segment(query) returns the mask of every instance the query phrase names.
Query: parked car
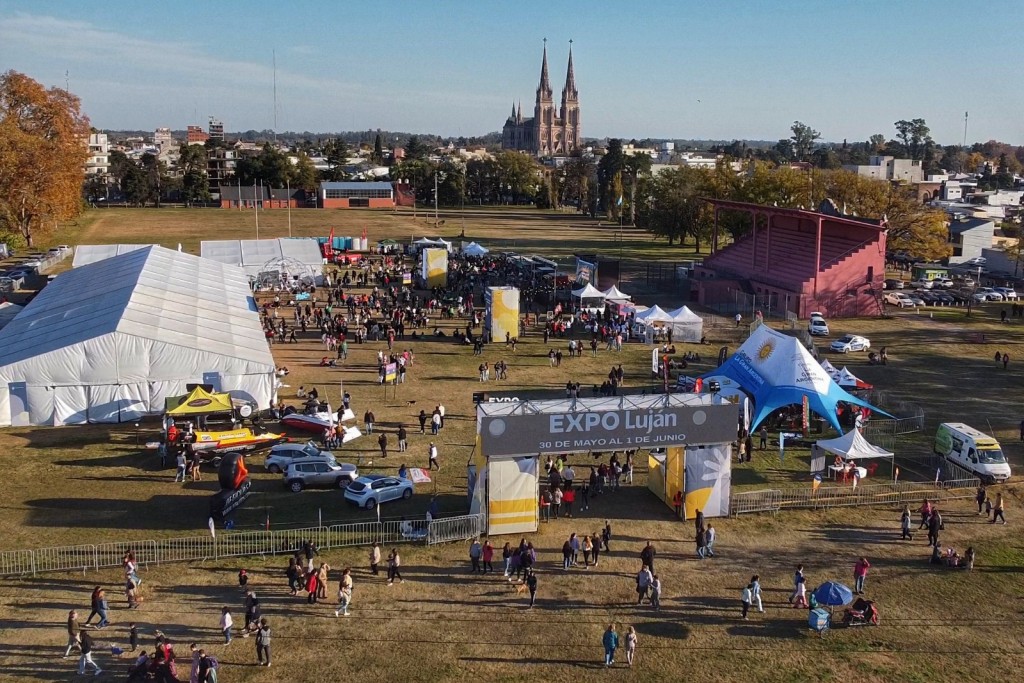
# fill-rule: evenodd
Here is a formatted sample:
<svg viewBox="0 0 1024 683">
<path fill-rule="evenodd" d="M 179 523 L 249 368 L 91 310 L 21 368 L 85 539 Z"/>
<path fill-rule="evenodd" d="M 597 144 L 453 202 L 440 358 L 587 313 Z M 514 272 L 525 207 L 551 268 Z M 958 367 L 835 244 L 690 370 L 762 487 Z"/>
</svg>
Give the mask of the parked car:
<svg viewBox="0 0 1024 683">
<path fill-rule="evenodd" d="M 934 280 L 934 286 L 939 287 L 945 289 L 951 288 L 955 286 L 955 282 L 951 278 L 945 277 L 939 277 Z"/>
<path fill-rule="evenodd" d="M 913 307 L 915 304 L 911 297 L 907 294 L 900 292 L 887 292 L 883 298 L 884 302 L 901 307 Z"/>
<path fill-rule="evenodd" d="M 852 351 L 862 351 L 870 349 L 870 340 L 862 336 L 848 334 L 832 342 L 830 348 L 833 352 L 844 353 L 848 353 Z"/>
<path fill-rule="evenodd" d="M 883 285 L 884 289 L 893 290 L 899 290 L 904 289 L 905 285 L 903 280 L 899 279 L 890 279 L 892 278 L 884 280 Z"/>
<path fill-rule="evenodd" d="M 908 296 L 914 306 L 924 306 L 925 304 L 924 300 L 915 292 L 912 292 L 906 295 Z"/>
<path fill-rule="evenodd" d="M 334 462 L 335 458 L 331 452 L 320 449 L 313 441 L 306 443 L 283 443 L 272 447 L 265 458 L 264 465 L 268 472 L 275 474 L 283 473 L 291 462 L 298 458 L 309 459 L 317 459 L 327 462 Z"/>
<path fill-rule="evenodd" d="M 987 263 L 987 259 L 984 257 L 974 257 L 964 262 L 964 264 L 974 266 L 982 266 Z"/>
<path fill-rule="evenodd" d="M 358 471 L 356 466 L 348 463 L 337 463 L 332 457 L 329 461 L 318 457 L 313 458 L 297 458 L 288 464 L 284 476 L 285 485 L 293 492 L 301 492 L 304 488 L 315 487 L 334 487 L 344 489 L 358 478 Z"/>
<path fill-rule="evenodd" d="M 1004 301 L 1004 295 L 995 289 L 988 287 L 980 287 L 976 290 L 976 294 L 985 296 L 987 301 Z"/>
<path fill-rule="evenodd" d="M 933 293 L 935 297 L 938 301 L 937 305 L 950 306 L 954 305 L 956 301 L 952 295 L 947 292 L 946 291 Z"/>
<path fill-rule="evenodd" d="M 412 480 L 383 475 L 368 475 L 356 478 L 345 490 L 344 496 L 346 500 L 368 510 L 372 510 L 379 504 L 398 499 L 409 499 L 413 493 L 413 485 Z"/>
<path fill-rule="evenodd" d="M 934 280 L 919 279 L 910 282 L 910 286 L 914 288 L 921 289 L 932 289 L 934 285 Z"/>
<path fill-rule="evenodd" d="M 1004 300 L 1016 300 L 1020 298 L 1018 294 L 1013 287 L 994 287 L 993 290 L 1003 295 Z"/>
<path fill-rule="evenodd" d="M 915 292 L 916 296 L 920 297 L 927 306 L 932 306 L 939 305 L 940 301 L 936 292 L 933 292 L 925 290 L 920 290 L 922 291 Z"/>
<path fill-rule="evenodd" d="M 827 322 L 824 317 L 820 312 L 811 312 L 808 325 L 808 333 L 815 336 L 829 336 L 829 330 Z"/>
</svg>

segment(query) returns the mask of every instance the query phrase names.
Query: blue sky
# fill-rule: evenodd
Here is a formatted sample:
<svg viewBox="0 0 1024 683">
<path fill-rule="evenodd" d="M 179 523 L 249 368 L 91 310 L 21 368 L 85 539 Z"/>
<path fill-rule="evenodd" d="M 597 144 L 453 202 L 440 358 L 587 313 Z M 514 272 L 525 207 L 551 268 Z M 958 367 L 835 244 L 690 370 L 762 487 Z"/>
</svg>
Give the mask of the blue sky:
<svg viewBox="0 0 1024 683">
<path fill-rule="evenodd" d="M 277 50 L 278 129 L 324 131 L 378 128 L 461 136 L 499 130 L 515 98 L 532 112 L 543 37 L 548 39 L 551 79 L 559 97 L 571 37 L 585 136 L 776 139 L 788 136 L 791 123 L 798 119 L 814 127 L 828 140 L 861 140 L 879 132 L 891 137 L 896 119 L 924 117 L 938 142 L 957 145 L 962 139 L 964 110 L 970 110 L 969 139 L 1024 144 L 1024 89 L 1019 88 L 1024 52 L 1020 3 L 998 0 L 972 6 L 945 0 L 799 0 L 591 2 L 392 1 L 163 2 L 4 0 L 0 4 L 0 68 L 21 70 L 45 84 L 64 86 L 66 72 L 94 125 L 103 128 L 181 128 L 217 115 L 231 131 L 273 127 L 272 51 Z"/>
</svg>

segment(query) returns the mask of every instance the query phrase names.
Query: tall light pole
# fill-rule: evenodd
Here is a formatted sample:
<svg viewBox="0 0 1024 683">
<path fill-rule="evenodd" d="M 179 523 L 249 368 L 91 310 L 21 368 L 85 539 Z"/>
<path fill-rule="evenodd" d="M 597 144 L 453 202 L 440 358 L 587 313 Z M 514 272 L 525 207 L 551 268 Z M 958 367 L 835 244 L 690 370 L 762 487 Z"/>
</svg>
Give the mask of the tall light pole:
<svg viewBox="0 0 1024 683">
<path fill-rule="evenodd" d="M 438 225 L 438 181 L 439 171 L 435 171 L 434 178 L 435 221 L 435 229 Z"/>
<path fill-rule="evenodd" d="M 291 206 L 290 179 L 286 179 L 286 201 L 287 211 L 288 227 L 289 237 L 292 237 L 292 230 L 290 210 Z"/>
<path fill-rule="evenodd" d="M 258 212 L 257 187 L 255 178 L 254 180 L 254 211 L 255 219 L 256 235 L 256 239 L 259 240 L 259 233 Z"/>
</svg>

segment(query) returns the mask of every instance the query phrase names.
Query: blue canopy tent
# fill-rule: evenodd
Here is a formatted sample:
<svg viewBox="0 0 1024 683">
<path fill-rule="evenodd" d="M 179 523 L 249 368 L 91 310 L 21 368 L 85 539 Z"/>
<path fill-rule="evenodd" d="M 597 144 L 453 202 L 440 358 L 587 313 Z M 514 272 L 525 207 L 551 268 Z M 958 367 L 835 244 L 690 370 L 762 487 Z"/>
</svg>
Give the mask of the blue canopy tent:
<svg viewBox="0 0 1024 683">
<path fill-rule="evenodd" d="M 754 431 L 763 420 L 774 411 L 788 405 L 801 404 L 806 395 L 809 409 L 825 418 L 838 432 L 842 433 L 837 416 L 837 404 L 842 402 L 864 407 L 890 417 L 890 415 L 842 389 L 797 339 L 761 325 L 722 366 L 709 373 L 707 377 L 724 376 L 732 380 L 752 397 L 755 408 L 750 430 Z"/>
</svg>

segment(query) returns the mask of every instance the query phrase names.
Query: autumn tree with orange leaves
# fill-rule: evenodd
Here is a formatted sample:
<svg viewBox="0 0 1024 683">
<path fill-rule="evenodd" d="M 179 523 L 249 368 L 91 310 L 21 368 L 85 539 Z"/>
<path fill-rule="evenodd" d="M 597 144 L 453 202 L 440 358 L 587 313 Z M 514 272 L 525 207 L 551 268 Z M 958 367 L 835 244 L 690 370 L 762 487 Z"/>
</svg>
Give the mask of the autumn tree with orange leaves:
<svg viewBox="0 0 1024 683">
<path fill-rule="evenodd" d="M 9 71 L 0 76 L 0 238 L 20 242 L 29 247 L 58 222 L 72 218 L 81 211 L 81 190 L 84 178 L 84 165 L 87 159 L 87 138 L 90 131 L 88 118 L 80 113 L 80 100 L 72 94 L 59 88 L 47 89 L 32 78 L 14 71 Z"/>
</svg>

